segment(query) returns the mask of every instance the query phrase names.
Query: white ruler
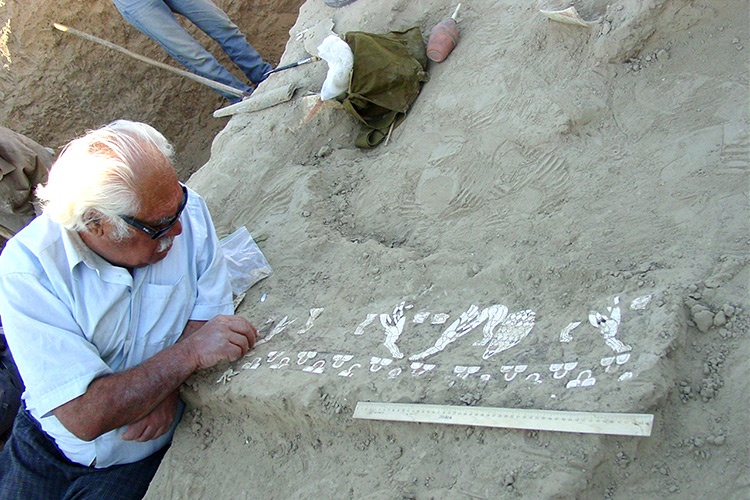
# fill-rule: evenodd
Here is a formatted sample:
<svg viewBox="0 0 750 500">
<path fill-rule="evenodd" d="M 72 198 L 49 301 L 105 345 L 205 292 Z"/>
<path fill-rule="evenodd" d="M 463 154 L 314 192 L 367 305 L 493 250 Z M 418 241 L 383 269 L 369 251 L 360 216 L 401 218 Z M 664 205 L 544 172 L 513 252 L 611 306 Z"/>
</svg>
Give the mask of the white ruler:
<svg viewBox="0 0 750 500">
<path fill-rule="evenodd" d="M 481 407 L 371 402 L 358 402 L 353 415 L 357 419 L 383 420 L 510 428 L 536 430 L 616 435 L 651 436 L 654 415 L 647 414 L 613 413 L 525 409 Z"/>
</svg>

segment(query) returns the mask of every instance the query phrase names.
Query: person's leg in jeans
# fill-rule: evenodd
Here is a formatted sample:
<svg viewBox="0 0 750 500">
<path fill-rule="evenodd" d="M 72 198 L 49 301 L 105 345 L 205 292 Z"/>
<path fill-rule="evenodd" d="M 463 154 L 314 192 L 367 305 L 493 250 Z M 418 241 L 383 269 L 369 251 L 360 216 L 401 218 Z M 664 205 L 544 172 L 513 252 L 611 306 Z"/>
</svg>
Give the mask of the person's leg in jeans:
<svg viewBox="0 0 750 500">
<path fill-rule="evenodd" d="M 248 43 L 246 38 L 224 12 L 210 0 L 165 0 L 166 4 L 174 11 L 186 17 L 209 36 L 219 43 L 223 50 L 245 75 L 255 84 L 259 83 L 265 79 L 264 74 L 272 69 L 271 65 L 263 60 L 259 53 Z"/>
<path fill-rule="evenodd" d="M 162 46 L 167 53 L 190 71 L 198 75 L 229 86 L 245 92 L 251 92 L 252 88 L 248 85 L 243 83 L 219 63 L 212 54 L 208 51 L 187 32 L 179 23 L 167 4 L 162 0 L 113 0 L 114 4 L 125 19 L 138 30 L 154 40 Z M 218 92 L 234 103 L 239 100 L 238 97 Z"/>
</svg>

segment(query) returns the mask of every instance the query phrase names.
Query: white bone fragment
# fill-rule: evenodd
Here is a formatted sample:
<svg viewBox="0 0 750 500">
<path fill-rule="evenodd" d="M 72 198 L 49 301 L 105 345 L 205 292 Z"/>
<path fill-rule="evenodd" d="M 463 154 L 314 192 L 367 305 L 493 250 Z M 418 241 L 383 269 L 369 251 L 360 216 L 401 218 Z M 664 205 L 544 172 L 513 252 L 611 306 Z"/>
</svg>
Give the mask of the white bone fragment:
<svg viewBox="0 0 750 500">
<path fill-rule="evenodd" d="M 325 360 L 317 360 L 313 365 L 307 366 L 303 369 L 303 371 L 316 374 L 321 374 L 323 373 L 326 362 Z"/>
<path fill-rule="evenodd" d="M 432 364 L 427 364 L 419 362 L 410 363 L 410 367 L 412 371 L 412 376 L 416 377 L 421 376 L 430 371 L 434 369 L 436 365 Z"/>
<path fill-rule="evenodd" d="M 309 312 L 309 317 L 306 323 L 305 327 L 298 331 L 297 334 L 301 334 L 305 333 L 311 329 L 314 323 L 317 318 L 324 310 L 324 308 L 312 308 Z"/>
<path fill-rule="evenodd" d="M 643 296 L 633 299 L 630 305 L 630 309 L 635 310 L 645 310 L 652 299 L 652 295 L 647 295 Z"/>
<path fill-rule="evenodd" d="M 559 337 L 559 341 L 563 343 L 567 343 L 571 342 L 573 338 L 571 334 L 574 329 L 578 327 L 582 323 L 579 321 L 577 322 L 572 322 L 567 325 L 561 332 Z"/>
<path fill-rule="evenodd" d="M 290 361 L 291 361 L 290 357 L 284 357 L 278 362 L 270 365 L 270 368 L 276 370 L 284 368 L 290 365 Z"/>
<path fill-rule="evenodd" d="M 255 346 L 268 342 L 275 336 L 280 333 L 284 330 L 290 325 L 296 321 L 296 320 L 287 321 L 288 316 L 284 316 L 280 322 L 274 327 L 268 335 L 263 338 L 257 339 Z"/>
<path fill-rule="evenodd" d="M 555 363 L 550 365 L 550 369 L 553 373 L 553 378 L 558 379 L 564 378 L 569 372 L 577 367 L 578 363 L 576 362 L 568 362 L 564 363 Z"/>
<path fill-rule="evenodd" d="M 627 352 L 632 350 L 632 347 L 621 342 L 620 340 L 613 337 L 605 339 L 606 345 L 613 349 L 617 354 Z"/>
<path fill-rule="evenodd" d="M 258 369 L 261 363 L 262 359 L 263 358 L 257 357 L 252 361 L 254 362 L 248 362 L 244 364 L 243 364 L 242 368 L 243 370 L 247 370 L 249 369 L 254 370 Z"/>
<path fill-rule="evenodd" d="M 446 323 L 450 316 L 450 314 L 446 313 L 436 313 L 432 315 L 432 317 L 431 324 L 435 325 L 439 324 L 443 324 Z"/>
<path fill-rule="evenodd" d="M 315 351 L 302 351 L 298 353 L 297 358 L 298 356 L 297 364 L 299 365 L 303 365 L 307 363 L 307 362 L 317 356 L 317 352 Z"/>
<path fill-rule="evenodd" d="M 231 378 L 239 374 L 239 372 L 235 372 L 231 367 L 226 370 L 216 382 L 216 384 L 222 383 L 225 384 L 229 382 Z"/>
<path fill-rule="evenodd" d="M 386 338 L 384 344 L 394 358 L 399 359 L 403 358 L 404 356 L 396 345 L 396 343 L 403 331 L 406 320 L 404 316 L 404 311 L 405 303 L 401 302 L 394 310 L 392 316 L 385 314 L 380 314 L 380 321 L 386 333 Z"/>
<path fill-rule="evenodd" d="M 338 375 L 342 377 L 351 377 L 353 374 L 353 370 L 362 366 L 362 365 L 358 363 L 353 363 L 349 368 L 345 370 L 340 372 Z"/>
<path fill-rule="evenodd" d="M 408 359 L 412 361 L 417 361 L 442 351 L 448 345 L 464 335 L 483 322 L 487 317 L 486 308 L 481 315 L 477 305 L 471 305 L 467 311 L 463 313 L 450 325 L 436 342 L 434 346 L 420 353 L 413 355 Z"/>
<path fill-rule="evenodd" d="M 505 305 L 496 304 L 485 309 L 479 317 L 486 317 L 487 321 L 483 328 L 483 340 L 474 343 L 475 346 L 486 346 L 492 339 L 495 335 L 495 328 L 506 319 L 509 311 Z"/>
<path fill-rule="evenodd" d="M 353 355 L 342 355 L 338 354 L 340 355 L 334 355 L 333 357 L 333 361 L 332 366 L 335 368 L 340 368 L 347 362 L 353 359 Z"/>
<path fill-rule="evenodd" d="M 550 19 L 557 22 L 584 27 L 589 27 L 597 23 L 588 21 L 581 18 L 574 6 L 572 6 L 563 10 L 540 10 L 541 13 Z"/>
<path fill-rule="evenodd" d="M 532 379 L 535 384 L 539 384 L 543 383 L 543 380 L 541 380 L 541 375 L 537 372 L 528 375 L 524 380 L 528 380 Z"/>
<path fill-rule="evenodd" d="M 368 313 L 365 320 L 361 323 L 357 327 L 354 332 L 354 335 L 358 335 L 358 336 L 363 334 L 366 327 L 372 323 L 377 316 L 377 314 L 370 314 Z"/>
<path fill-rule="evenodd" d="M 482 368 L 479 366 L 468 366 L 456 365 L 453 371 L 459 378 L 466 379 L 470 376 L 478 372 Z"/>
<path fill-rule="evenodd" d="M 413 323 L 417 324 L 421 324 L 425 322 L 428 317 L 430 316 L 430 312 L 428 311 L 421 311 L 417 313 L 416 313 L 413 319 Z"/>
<path fill-rule="evenodd" d="M 577 377 L 566 384 L 566 388 L 585 387 L 592 386 L 596 384 L 596 379 L 594 378 L 591 370 L 584 370 L 579 373 Z M 586 375 L 586 378 L 582 379 L 582 375 Z"/>
<path fill-rule="evenodd" d="M 535 313 L 531 310 L 526 310 L 513 313 L 505 319 L 494 334 L 482 357 L 485 360 L 496 354 L 507 350 L 513 347 L 522 341 L 532 330 L 535 324 Z"/>
</svg>

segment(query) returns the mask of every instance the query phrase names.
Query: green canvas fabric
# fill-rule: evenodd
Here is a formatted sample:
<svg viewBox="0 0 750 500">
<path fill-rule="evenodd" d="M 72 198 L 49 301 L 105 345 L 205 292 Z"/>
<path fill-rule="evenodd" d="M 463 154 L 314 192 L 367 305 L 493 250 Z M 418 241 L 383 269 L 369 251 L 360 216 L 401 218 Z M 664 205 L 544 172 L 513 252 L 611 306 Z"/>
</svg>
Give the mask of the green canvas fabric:
<svg viewBox="0 0 750 500">
<path fill-rule="evenodd" d="M 391 126 L 396 127 L 402 122 L 409 108 L 419 94 L 422 84 L 429 80 L 425 44 L 419 27 L 413 27 L 405 31 L 397 31 L 384 34 L 376 34 L 360 32 L 347 32 L 343 37 L 352 50 L 354 63 L 348 92 L 342 104 L 344 109 L 363 124 L 363 128 L 355 143 L 358 147 L 371 148 L 381 143 L 386 137 Z"/>
</svg>

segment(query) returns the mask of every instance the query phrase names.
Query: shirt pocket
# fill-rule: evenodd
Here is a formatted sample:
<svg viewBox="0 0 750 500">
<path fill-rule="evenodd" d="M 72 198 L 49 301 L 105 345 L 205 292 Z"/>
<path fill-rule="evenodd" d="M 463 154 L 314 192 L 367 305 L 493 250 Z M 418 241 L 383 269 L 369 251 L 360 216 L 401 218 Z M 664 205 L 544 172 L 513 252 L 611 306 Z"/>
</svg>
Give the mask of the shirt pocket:
<svg viewBox="0 0 750 500">
<path fill-rule="evenodd" d="M 186 284 L 188 280 L 182 275 L 176 283 L 171 285 L 157 284 L 143 284 L 141 291 L 140 303 L 137 305 L 140 310 L 137 323 L 139 333 L 136 338 L 134 348 L 141 361 L 150 357 L 175 343 L 182 333 L 195 303 L 194 295 Z"/>
</svg>

